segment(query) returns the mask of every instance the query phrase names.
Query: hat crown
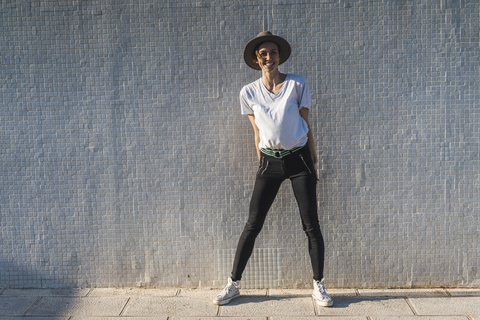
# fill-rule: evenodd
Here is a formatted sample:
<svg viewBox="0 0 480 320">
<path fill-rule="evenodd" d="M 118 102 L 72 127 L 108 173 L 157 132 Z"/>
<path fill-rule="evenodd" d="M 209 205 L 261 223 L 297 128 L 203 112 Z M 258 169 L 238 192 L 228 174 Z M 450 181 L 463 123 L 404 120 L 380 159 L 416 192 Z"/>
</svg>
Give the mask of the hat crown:
<svg viewBox="0 0 480 320">
<path fill-rule="evenodd" d="M 256 37 L 259 38 L 257 37 L 267 36 L 271 36 L 273 35 L 272 32 L 268 31 L 263 31 L 259 33 Z"/>
</svg>

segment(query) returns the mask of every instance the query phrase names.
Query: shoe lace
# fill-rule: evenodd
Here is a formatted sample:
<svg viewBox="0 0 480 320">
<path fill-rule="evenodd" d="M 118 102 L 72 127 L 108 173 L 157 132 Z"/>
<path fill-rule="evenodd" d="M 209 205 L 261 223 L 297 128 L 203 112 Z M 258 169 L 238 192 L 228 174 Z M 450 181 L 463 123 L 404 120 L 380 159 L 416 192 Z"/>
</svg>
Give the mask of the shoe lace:
<svg viewBox="0 0 480 320">
<path fill-rule="evenodd" d="M 222 296 L 223 297 L 228 295 L 234 286 L 233 284 L 228 284 L 228 286 L 227 284 L 221 292 L 220 292 L 219 296 Z"/>
<path fill-rule="evenodd" d="M 317 287 L 319 291 L 322 295 L 323 297 L 323 295 L 326 291 L 325 292 L 325 288 L 322 282 L 317 280 L 316 282 L 317 286 Z"/>
</svg>

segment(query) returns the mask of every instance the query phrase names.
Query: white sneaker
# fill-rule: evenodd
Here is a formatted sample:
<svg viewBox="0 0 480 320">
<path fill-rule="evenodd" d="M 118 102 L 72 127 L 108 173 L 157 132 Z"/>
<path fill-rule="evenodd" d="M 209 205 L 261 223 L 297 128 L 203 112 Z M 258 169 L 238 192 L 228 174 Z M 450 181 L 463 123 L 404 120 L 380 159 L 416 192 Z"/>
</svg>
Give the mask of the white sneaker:
<svg viewBox="0 0 480 320">
<path fill-rule="evenodd" d="M 233 282 L 231 278 L 228 278 L 228 283 L 226 286 L 220 293 L 213 301 L 214 304 L 219 305 L 223 305 L 227 304 L 232 300 L 239 297 L 240 295 L 239 289 L 240 281 L 234 281 Z"/>
<path fill-rule="evenodd" d="M 313 291 L 312 296 L 316 301 L 319 306 L 325 307 L 329 307 L 333 305 L 333 301 L 326 291 L 324 284 L 324 278 L 320 281 L 314 280 L 313 282 L 314 286 L 314 290 Z"/>
</svg>

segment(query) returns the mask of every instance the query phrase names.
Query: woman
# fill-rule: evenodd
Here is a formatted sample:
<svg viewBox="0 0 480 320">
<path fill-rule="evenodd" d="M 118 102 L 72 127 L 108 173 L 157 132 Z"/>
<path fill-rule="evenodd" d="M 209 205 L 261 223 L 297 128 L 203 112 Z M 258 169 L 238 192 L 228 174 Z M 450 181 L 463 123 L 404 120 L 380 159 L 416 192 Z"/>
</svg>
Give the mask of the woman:
<svg viewBox="0 0 480 320">
<path fill-rule="evenodd" d="M 241 111 L 248 116 L 254 131 L 256 150 L 260 163 L 249 208 L 249 217 L 238 243 L 232 274 L 227 285 L 214 300 L 214 304 L 223 305 L 240 296 L 239 283 L 248 260 L 252 253 L 255 240 L 262 228 L 268 211 L 271 206 L 284 179 L 290 179 L 300 211 L 303 228 L 308 238 L 308 245 L 314 276 L 314 290 L 312 295 L 320 306 L 333 306 L 333 301 L 325 290 L 323 279 L 324 257 L 324 244 L 318 221 L 316 191 L 317 178 L 315 166 L 317 159 L 313 137 L 308 122 L 308 117 L 311 100 L 308 83 L 301 75 L 279 73 L 278 66 L 289 58 L 291 51 L 289 43 L 284 39 L 267 31 L 260 33 L 245 46 L 244 53 L 244 60 L 249 67 L 262 71 L 262 77 L 256 81 L 245 86 L 240 93 Z"/>
</svg>

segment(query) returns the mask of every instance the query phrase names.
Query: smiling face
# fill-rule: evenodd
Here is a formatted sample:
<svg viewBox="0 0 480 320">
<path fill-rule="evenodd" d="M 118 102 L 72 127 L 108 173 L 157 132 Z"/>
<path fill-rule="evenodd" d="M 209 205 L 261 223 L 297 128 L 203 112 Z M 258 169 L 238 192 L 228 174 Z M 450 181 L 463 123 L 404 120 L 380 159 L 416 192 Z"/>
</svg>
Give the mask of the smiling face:
<svg viewBox="0 0 480 320">
<path fill-rule="evenodd" d="M 277 69 L 280 61 L 280 54 L 278 46 L 272 42 L 265 42 L 260 44 L 256 53 L 257 58 L 256 62 L 260 67 L 263 72 L 271 72 Z"/>
</svg>

